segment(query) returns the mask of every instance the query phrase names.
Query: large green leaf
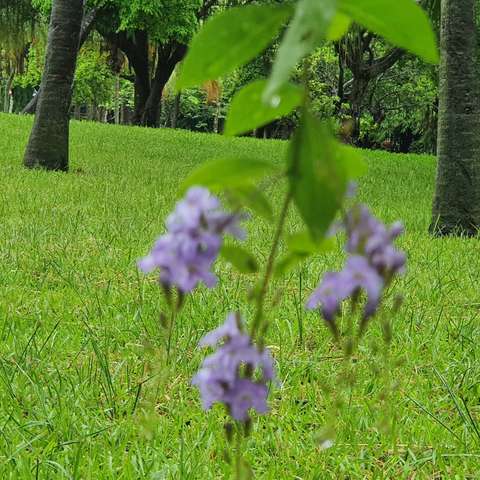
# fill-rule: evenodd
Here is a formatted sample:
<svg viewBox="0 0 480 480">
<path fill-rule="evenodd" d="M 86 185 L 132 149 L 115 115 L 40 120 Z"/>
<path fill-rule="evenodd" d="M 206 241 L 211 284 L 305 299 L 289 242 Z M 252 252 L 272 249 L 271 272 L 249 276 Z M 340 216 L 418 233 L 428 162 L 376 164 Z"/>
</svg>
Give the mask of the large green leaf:
<svg viewBox="0 0 480 480">
<path fill-rule="evenodd" d="M 198 185 L 204 186 L 209 188 L 213 191 L 224 190 L 230 188 L 241 187 L 246 184 L 264 177 L 275 170 L 275 166 L 271 163 L 263 160 L 245 157 L 217 159 L 206 162 L 192 172 L 184 181 L 181 186 L 182 193 L 191 186 Z"/>
<path fill-rule="evenodd" d="M 294 234 L 287 238 L 287 244 L 289 252 L 306 256 L 321 253 L 332 250 L 335 244 L 334 238 L 325 238 L 320 241 L 316 241 L 313 239 L 308 231 L 302 231 Z"/>
<path fill-rule="evenodd" d="M 221 254 L 223 258 L 233 265 L 240 273 L 249 274 L 256 273 L 258 270 L 258 264 L 256 260 L 252 254 L 246 250 L 238 246 L 232 245 L 224 245 L 221 250 Z"/>
<path fill-rule="evenodd" d="M 231 189 L 227 192 L 235 198 L 240 206 L 249 208 L 270 222 L 273 218 L 273 210 L 268 199 L 266 198 L 265 194 L 253 185 L 246 183 Z"/>
<path fill-rule="evenodd" d="M 244 7 L 230 8 L 210 19 L 193 39 L 188 53 L 182 65 L 176 88 L 179 89 L 200 85 L 206 81 L 216 79 L 231 72 L 236 68 L 245 64 L 259 54 L 273 41 L 280 29 L 288 20 L 292 12 L 291 7 L 275 5 L 251 5 Z"/>
<path fill-rule="evenodd" d="M 301 103 L 302 99 L 302 90 L 297 86 L 287 83 L 280 88 L 274 102 L 264 102 L 262 96 L 267 84 L 267 80 L 259 80 L 247 85 L 234 96 L 230 105 L 226 122 L 225 131 L 225 135 L 236 135 L 244 133 L 267 124 L 275 120 L 287 115 Z"/>
<path fill-rule="evenodd" d="M 373 32 L 382 36 L 397 46 L 406 49 L 431 63 L 437 63 L 439 57 L 434 33 L 427 15 L 414 0 L 338 0 L 338 8 L 352 19 Z"/>
<path fill-rule="evenodd" d="M 335 17 L 336 13 L 336 0 L 300 0 L 296 8 L 294 17 L 282 41 L 275 61 L 267 88 L 264 94 L 264 98 L 266 102 L 276 102 L 276 96 L 283 85 L 287 82 L 294 67 L 322 41 L 326 38 L 331 23 Z"/>
<path fill-rule="evenodd" d="M 332 20 L 326 34 L 327 41 L 337 41 L 341 39 L 348 31 L 350 27 L 351 23 L 351 19 L 347 16 L 339 12 L 338 12 Z"/>
<path fill-rule="evenodd" d="M 289 178 L 296 205 L 315 243 L 322 240 L 341 205 L 349 180 L 362 173 L 362 159 L 352 150 L 340 145 L 333 136 L 328 125 L 318 120 L 305 110 L 301 124 L 292 142 L 289 154 Z"/>
<path fill-rule="evenodd" d="M 314 241 L 308 231 L 296 233 L 287 239 L 288 253 L 276 263 L 274 274 L 276 278 L 281 277 L 306 260 L 311 256 L 316 254 L 325 253 L 333 250 L 335 246 L 335 242 L 333 238 L 324 238 L 321 242 Z"/>
</svg>

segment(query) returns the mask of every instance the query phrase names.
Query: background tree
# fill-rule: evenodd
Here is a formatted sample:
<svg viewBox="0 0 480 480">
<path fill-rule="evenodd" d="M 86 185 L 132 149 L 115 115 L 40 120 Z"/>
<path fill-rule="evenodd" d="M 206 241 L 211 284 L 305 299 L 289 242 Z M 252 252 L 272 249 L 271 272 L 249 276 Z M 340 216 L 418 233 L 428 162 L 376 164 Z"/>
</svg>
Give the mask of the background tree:
<svg viewBox="0 0 480 480">
<path fill-rule="evenodd" d="M 127 2 L 112 0 L 105 3 L 99 14 L 97 29 L 108 41 L 112 46 L 117 47 L 124 53 L 134 74 L 135 100 L 133 120 L 134 124 L 152 127 L 159 127 L 162 93 L 176 66 L 183 58 L 187 50 L 186 45 L 197 28 L 200 15 L 207 15 L 209 10 L 208 5 L 202 3 L 198 0 L 154 0 Z"/>
<path fill-rule="evenodd" d="M 338 89 L 339 106 L 348 101 L 352 121 L 351 140 L 358 145 L 360 136 L 360 122 L 365 104 L 365 99 L 369 86 L 380 76 L 384 74 L 405 54 L 404 50 L 397 48 L 386 49 L 380 44 L 381 54 L 376 53 L 379 51 L 377 37 L 360 26 L 354 25 L 344 38 L 338 42 L 337 47 L 339 59 L 339 82 Z M 351 78 L 344 84 L 345 76 L 344 71 L 347 67 L 351 73 Z"/>
<path fill-rule="evenodd" d="M 480 226 L 480 88 L 479 52 L 476 24 L 476 0 L 441 0 L 441 56 L 439 91 L 438 166 L 432 220 L 430 231 L 437 235 L 461 234 L 468 235 L 476 235 Z"/>
<path fill-rule="evenodd" d="M 23 73 L 25 66 L 25 61 L 32 43 L 37 33 L 37 12 L 33 9 L 29 0 L 0 0 L 0 7 L 0 110 L 7 112 L 13 111 L 13 100 L 12 91 L 16 76 Z"/>
<path fill-rule="evenodd" d="M 98 11 L 97 7 L 92 7 L 87 11 L 83 17 L 80 35 L 79 45 L 79 49 L 83 46 L 89 37 L 91 32 L 94 27 Z M 32 98 L 28 104 L 23 108 L 22 113 L 27 114 L 34 114 L 36 110 L 39 99 L 41 95 L 41 87 L 36 95 Z M 39 4 L 39 9 L 45 14 L 49 16 L 50 14 L 50 2 Z"/>
<path fill-rule="evenodd" d="M 41 87 L 42 93 L 39 100 L 34 124 L 26 150 L 24 160 L 25 166 L 29 168 L 39 167 L 51 170 L 68 171 L 69 133 L 69 115 L 72 93 L 72 89 L 79 44 L 80 30 L 83 16 L 84 6 L 83 0 L 54 0 L 53 4 L 48 37 L 46 58 Z"/>
</svg>

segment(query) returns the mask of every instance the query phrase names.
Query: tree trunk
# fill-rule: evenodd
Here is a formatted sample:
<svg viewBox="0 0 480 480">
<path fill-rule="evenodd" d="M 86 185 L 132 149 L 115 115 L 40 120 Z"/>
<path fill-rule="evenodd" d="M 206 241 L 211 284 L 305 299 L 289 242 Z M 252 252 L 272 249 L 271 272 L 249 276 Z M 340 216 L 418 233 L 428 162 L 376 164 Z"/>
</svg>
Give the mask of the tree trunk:
<svg viewBox="0 0 480 480">
<path fill-rule="evenodd" d="M 12 72 L 6 82 L 4 97 L 4 107 L 3 111 L 6 113 L 10 113 L 12 100 L 11 102 L 11 91 L 15 74 L 16 73 Z"/>
<path fill-rule="evenodd" d="M 335 46 L 339 57 L 339 83 L 338 90 L 339 102 L 336 109 L 341 110 L 341 103 L 348 99 L 350 106 L 350 112 L 352 119 L 349 134 L 352 142 L 358 145 L 361 134 L 360 127 L 360 122 L 364 107 L 366 94 L 371 82 L 390 69 L 405 53 L 402 49 L 393 48 L 380 58 L 375 58 L 375 36 L 359 27 L 352 27 L 349 33 Z M 342 78 L 345 74 L 344 70 L 345 66 L 352 72 L 352 78 L 344 84 Z"/>
<path fill-rule="evenodd" d="M 157 49 L 157 63 L 154 77 L 151 83 L 150 93 L 145 105 L 141 121 L 141 125 L 158 129 L 159 125 L 161 100 L 164 88 L 171 76 L 177 64 L 182 60 L 186 53 L 187 49 L 185 45 L 173 42 L 166 45 L 159 46 Z"/>
<path fill-rule="evenodd" d="M 135 30 L 131 36 L 125 32 L 109 33 L 102 33 L 111 44 L 118 46 L 126 56 L 135 74 L 135 102 L 132 123 L 136 125 L 155 127 L 159 126 L 160 109 L 163 90 L 178 62 L 182 60 L 186 53 L 187 47 L 174 41 L 157 45 L 156 68 L 150 65 L 149 45 L 148 33 L 142 30 Z"/>
<path fill-rule="evenodd" d="M 475 18 L 475 0 L 441 0 L 441 50 L 442 58 L 440 68 L 438 136 L 438 162 L 435 194 L 430 232 L 436 235 L 477 235 L 480 225 L 480 77 Z"/>
<path fill-rule="evenodd" d="M 220 101 L 217 99 L 215 103 L 215 110 L 213 122 L 213 132 L 217 134 L 219 133 L 219 126 L 220 106 Z"/>
<path fill-rule="evenodd" d="M 98 11 L 96 8 L 92 8 L 91 10 L 85 13 L 82 24 L 81 28 L 79 46 L 79 50 L 84 44 L 88 38 L 92 30 L 96 20 Z M 41 91 L 41 87 L 37 93 L 23 109 L 21 113 L 24 114 L 34 114 L 36 110 Z"/>
<path fill-rule="evenodd" d="M 175 97 L 174 104 L 172 111 L 171 120 L 171 128 L 175 129 L 177 127 L 177 123 L 180 111 L 181 103 L 181 92 L 178 92 Z"/>
<path fill-rule="evenodd" d="M 121 109 L 120 100 L 120 78 L 119 74 L 116 75 L 115 86 L 115 96 L 114 117 L 114 122 L 117 126 L 120 122 L 120 107 Z"/>
<path fill-rule="evenodd" d="M 29 168 L 34 168 L 38 167 L 53 170 L 68 171 L 69 135 L 69 115 L 72 93 L 72 88 L 78 52 L 80 32 L 84 8 L 84 0 L 54 0 L 52 8 L 48 37 L 45 66 L 41 84 L 42 94 L 37 105 L 37 112 L 24 159 L 24 165 Z"/>
</svg>

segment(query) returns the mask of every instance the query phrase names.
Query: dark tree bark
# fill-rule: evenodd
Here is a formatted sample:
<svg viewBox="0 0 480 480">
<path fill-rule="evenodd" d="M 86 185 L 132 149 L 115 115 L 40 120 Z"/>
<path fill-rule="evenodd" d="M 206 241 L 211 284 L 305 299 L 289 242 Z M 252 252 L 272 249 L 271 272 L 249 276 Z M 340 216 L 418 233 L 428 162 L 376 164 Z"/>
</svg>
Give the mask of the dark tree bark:
<svg viewBox="0 0 480 480">
<path fill-rule="evenodd" d="M 134 85 L 135 89 L 135 98 L 134 113 L 132 121 L 135 125 L 144 126 L 155 128 L 159 127 L 161 100 L 164 88 L 176 66 L 186 54 L 187 46 L 174 41 L 158 45 L 156 53 L 156 61 L 153 69 L 150 64 L 148 35 L 143 31 L 135 31 L 133 35 L 129 35 L 125 32 L 120 32 L 113 34 L 103 34 L 109 42 L 116 45 L 123 51 L 135 73 Z"/>
<path fill-rule="evenodd" d="M 436 235 L 476 235 L 480 226 L 480 82 L 479 55 L 476 32 L 475 16 L 475 0 L 441 0 L 441 57 L 439 91 L 438 148 L 438 165 L 432 219 L 430 232 Z"/>
<path fill-rule="evenodd" d="M 182 60 L 186 53 L 187 47 L 176 42 L 170 42 L 169 44 L 157 47 L 157 64 L 154 76 L 151 83 L 150 94 L 147 100 L 143 114 L 141 124 L 145 126 L 157 128 L 159 125 L 161 101 L 163 91 L 178 62 Z"/>
<path fill-rule="evenodd" d="M 48 37 L 45 66 L 41 84 L 42 93 L 39 99 L 36 116 L 24 158 L 24 165 L 29 168 L 41 168 L 64 171 L 68 171 L 69 133 L 69 113 L 71 102 L 73 82 L 79 46 L 80 32 L 84 9 L 84 0 L 54 0 L 52 8 Z"/>
<path fill-rule="evenodd" d="M 84 14 L 80 35 L 79 48 L 79 51 L 87 40 L 94 26 L 98 11 L 96 8 L 93 8 Z M 38 102 L 41 92 L 41 87 L 36 96 L 32 98 L 28 104 L 24 107 L 21 113 L 24 114 L 34 114 L 36 110 Z"/>
</svg>

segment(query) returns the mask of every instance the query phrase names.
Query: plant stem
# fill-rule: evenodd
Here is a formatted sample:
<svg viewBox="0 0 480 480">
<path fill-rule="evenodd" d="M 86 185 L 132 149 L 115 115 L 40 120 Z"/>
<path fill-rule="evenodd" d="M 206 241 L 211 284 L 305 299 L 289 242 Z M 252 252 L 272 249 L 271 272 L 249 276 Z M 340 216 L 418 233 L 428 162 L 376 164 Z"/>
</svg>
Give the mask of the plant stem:
<svg viewBox="0 0 480 480">
<path fill-rule="evenodd" d="M 242 434 L 241 429 L 239 429 L 237 424 L 236 440 L 237 440 L 236 444 L 235 461 L 235 479 L 237 480 L 241 480 L 242 478 Z"/>
<path fill-rule="evenodd" d="M 167 343 L 167 356 L 166 363 L 169 364 L 170 362 L 171 345 L 173 332 L 174 327 L 176 322 L 177 310 L 175 303 L 172 307 L 171 316 L 169 324 L 168 338 Z"/>
<path fill-rule="evenodd" d="M 293 195 L 292 189 L 290 188 L 285 198 L 280 215 L 267 264 L 264 276 L 261 284 L 260 291 L 258 292 L 256 304 L 256 311 L 251 331 L 252 340 L 258 332 L 262 324 L 264 308 L 265 298 L 268 290 L 268 286 L 272 276 L 277 252 L 285 224 L 288 211 Z"/>
</svg>

